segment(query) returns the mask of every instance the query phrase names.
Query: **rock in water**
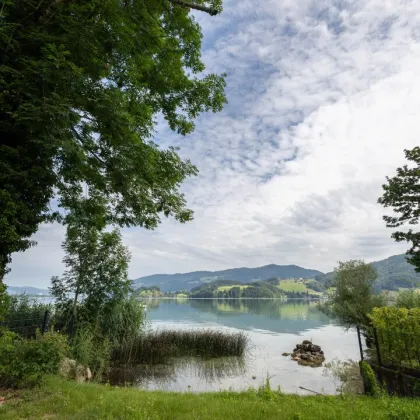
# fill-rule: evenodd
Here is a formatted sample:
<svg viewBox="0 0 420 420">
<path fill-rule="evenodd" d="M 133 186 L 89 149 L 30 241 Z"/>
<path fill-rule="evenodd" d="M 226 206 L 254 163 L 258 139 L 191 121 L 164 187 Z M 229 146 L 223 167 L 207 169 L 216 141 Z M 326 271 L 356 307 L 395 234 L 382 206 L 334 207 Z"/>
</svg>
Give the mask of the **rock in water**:
<svg viewBox="0 0 420 420">
<path fill-rule="evenodd" d="M 297 344 L 291 355 L 292 359 L 298 362 L 298 364 L 307 366 L 316 367 L 320 367 L 325 360 L 324 352 L 322 350 L 320 346 L 312 344 L 312 342 L 308 340 L 304 340 L 301 344 Z"/>
</svg>

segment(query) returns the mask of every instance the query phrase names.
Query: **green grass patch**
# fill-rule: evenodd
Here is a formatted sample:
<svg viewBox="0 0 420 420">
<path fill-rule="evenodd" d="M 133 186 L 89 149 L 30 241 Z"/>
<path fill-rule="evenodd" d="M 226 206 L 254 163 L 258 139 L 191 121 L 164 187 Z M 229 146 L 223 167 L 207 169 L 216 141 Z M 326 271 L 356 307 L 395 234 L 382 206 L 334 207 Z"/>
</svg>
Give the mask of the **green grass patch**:
<svg viewBox="0 0 420 420">
<path fill-rule="evenodd" d="M 217 289 L 217 291 L 221 291 L 225 292 L 233 288 L 233 287 L 237 287 L 241 290 L 245 289 L 249 287 L 249 285 L 228 285 L 226 286 L 219 286 Z"/>
<path fill-rule="evenodd" d="M 310 289 L 310 286 L 311 280 L 307 280 L 303 282 L 299 282 L 292 280 L 280 280 L 279 283 L 279 288 L 287 292 L 296 292 L 305 293 L 307 292 L 311 294 L 315 294 L 320 295 L 321 293 Z"/>
<path fill-rule="evenodd" d="M 109 419 L 212 419 L 256 419 L 303 420 L 320 419 L 324 420 L 391 419 L 411 420 L 419 419 L 420 401 L 413 399 L 402 399 L 394 397 L 386 397 L 374 398 L 366 396 L 309 396 L 283 395 L 266 388 L 241 393 L 227 392 L 195 394 L 190 392 L 186 393 L 151 392 L 130 388 L 118 388 L 95 384 L 80 384 L 50 377 L 40 389 L 25 391 L 18 394 L 1 394 L 6 397 L 5 404 L 0 408 L 2 420 L 33 419 Z"/>
<path fill-rule="evenodd" d="M 127 347 L 122 346 L 113 351 L 112 360 L 116 362 L 121 361 L 127 361 L 130 363 L 152 363 L 161 362 L 170 357 L 192 356 L 211 357 L 241 356 L 245 353 L 249 341 L 247 336 L 241 332 L 228 332 L 212 330 L 153 330 L 143 334 L 129 342 Z"/>
</svg>

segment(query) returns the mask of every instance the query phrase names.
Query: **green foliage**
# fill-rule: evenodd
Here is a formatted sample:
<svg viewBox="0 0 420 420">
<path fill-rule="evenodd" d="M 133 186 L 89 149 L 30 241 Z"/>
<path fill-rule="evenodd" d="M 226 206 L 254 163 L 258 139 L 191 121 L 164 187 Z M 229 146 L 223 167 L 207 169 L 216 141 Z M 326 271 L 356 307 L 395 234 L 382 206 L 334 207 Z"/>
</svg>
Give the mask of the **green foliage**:
<svg viewBox="0 0 420 420">
<path fill-rule="evenodd" d="M 191 290 L 188 297 L 195 298 L 211 298 L 215 297 L 220 298 L 274 298 L 283 297 L 284 293 L 275 285 L 272 284 L 267 281 L 257 281 L 245 286 L 231 280 L 219 280 L 203 285 L 199 286 Z M 225 286 L 232 286 L 230 287 L 223 287 Z"/>
<path fill-rule="evenodd" d="M 370 365 L 365 361 L 361 361 L 360 364 L 361 369 L 364 380 L 365 386 L 365 390 L 367 394 L 376 397 L 383 395 L 383 393 L 376 378 L 376 376 Z"/>
<path fill-rule="evenodd" d="M 90 367 L 94 380 L 100 380 L 103 374 L 107 372 L 110 362 L 112 348 L 111 347 L 110 339 L 106 336 L 102 334 L 96 329 L 85 324 L 77 329 L 71 343 L 71 355 L 79 364 Z"/>
<path fill-rule="evenodd" d="M 161 291 L 159 286 L 153 286 L 149 287 L 141 287 L 136 289 L 133 293 L 133 295 L 141 297 L 159 297 L 163 295 Z"/>
<path fill-rule="evenodd" d="M 144 315 L 143 310 L 139 303 L 133 298 L 126 298 L 106 307 L 97 323 L 80 322 L 71 341 L 71 347 L 72 357 L 79 363 L 90 368 L 95 380 L 100 380 L 104 373 L 106 373 L 111 363 L 116 362 L 130 363 L 133 349 L 137 344 L 143 331 L 144 323 Z"/>
<path fill-rule="evenodd" d="M 420 147 L 416 147 L 411 150 L 404 150 L 406 158 L 409 162 L 415 164 L 411 167 L 405 165 L 397 169 L 397 175 L 392 178 L 387 177 L 387 184 L 383 185 L 384 192 L 382 197 L 377 201 L 385 207 L 392 207 L 393 212 L 398 216 L 383 216 L 387 226 L 393 229 L 407 224 L 412 225 L 418 224 L 420 215 L 420 196 L 418 186 L 420 178 Z M 398 242 L 406 241 L 411 243 L 411 248 L 406 252 L 410 257 L 407 259 L 415 268 L 417 272 L 420 272 L 420 232 L 414 232 L 411 228 L 407 231 L 396 231 L 390 236 Z"/>
<path fill-rule="evenodd" d="M 280 386 L 279 386 L 277 390 L 273 390 L 270 383 L 270 378 L 267 374 L 267 377 L 265 383 L 261 385 L 258 389 L 256 393 L 261 399 L 270 401 L 274 401 L 279 399 L 279 395 L 280 396 L 284 395 L 282 394 Z"/>
<path fill-rule="evenodd" d="M 335 270 L 334 290 L 328 293 L 326 300 L 319 304 L 319 309 L 328 315 L 336 319 L 339 323 L 348 328 L 357 325 L 367 326 L 371 324 L 371 320 L 369 316 L 374 307 L 384 306 L 386 302 L 383 296 L 374 295 L 373 291 L 374 285 L 377 275 L 375 269 L 369 264 L 367 264 L 360 260 L 351 260 L 347 262 L 339 262 L 338 266 Z"/>
<path fill-rule="evenodd" d="M 7 313 L 8 308 L 9 304 L 9 297 L 7 293 L 7 287 L 4 283 L 0 281 L 0 323 L 4 318 Z"/>
<path fill-rule="evenodd" d="M 29 239 L 41 222 L 61 219 L 47 205 L 56 192 L 61 206 L 68 209 L 74 208 L 84 185 L 89 185 L 89 194 L 103 197 L 101 204 L 107 222 L 125 226 L 136 225 L 152 229 L 160 223 L 160 215 L 172 216 L 181 222 L 191 221 L 192 215 L 179 188 L 186 178 L 196 175 L 197 169 L 187 160 L 182 160 L 173 148 L 164 150 L 151 140 L 158 115 L 163 117 L 171 129 L 183 135 L 192 132 L 197 115 L 207 111 L 218 112 L 226 101 L 224 77 L 212 74 L 202 75 L 206 67 L 201 60 L 201 29 L 188 8 L 170 1 L 134 1 L 130 2 L 93 0 L 88 2 L 60 1 L 2 0 L 0 34 L 0 208 L 8 210 L 0 214 L 0 280 L 4 274 L 12 252 L 23 251 L 35 243 Z M 221 1 L 214 1 L 209 5 L 221 11 Z"/>
<path fill-rule="evenodd" d="M 72 320 L 73 326 L 79 322 L 97 323 L 104 312 L 108 310 L 108 306 L 113 306 L 126 297 L 131 289 L 127 273 L 130 256 L 127 248 L 123 245 L 119 231 L 115 230 L 109 232 L 103 231 L 104 227 L 103 221 L 90 213 L 91 208 L 95 208 L 95 199 L 91 197 L 87 199 L 81 199 L 79 205 L 79 212 L 74 211 L 70 214 L 71 222 L 67 227 L 66 240 L 63 245 L 65 252 L 64 262 L 67 269 L 62 277 L 53 277 L 51 291 L 56 300 L 57 309 L 67 314 L 68 321 Z M 79 302 L 83 296 L 83 305 Z M 73 293 L 73 297 L 69 297 L 69 293 Z"/>
<path fill-rule="evenodd" d="M 8 311 L 4 319 L 7 328 L 25 338 L 32 338 L 36 336 L 36 331 L 41 328 L 46 310 L 52 311 L 52 305 L 50 304 L 43 303 L 26 295 L 14 295 L 9 297 Z"/>
<path fill-rule="evenodd" d="M 420 292 L 416 290 L 404 290 L 399 293 L 397 297 L 396 304 L 397 307 L 402 308 L 412 309 L 413 308 L 420 308 Z"/>
<path fill-rule="evenodd" d="M 67 337 L 57 333 L 52 332 L 48 332 L 44 335 L 39 334 L 33 339 L 23 339 L 16 334 L 9 331 L 5 330 L 0 332 L 0 386 L 5 387 L 17 387 L 32 386 L 38 384 L 46 374 L 54 374 L 58 372 L 59 366 L 62 359 L 68 355 Z"/>
<path fill-rule="evenodd" d="M 412 308 L 412 309 L 392 307 L 383 307 L 381 308 L 374 308 L 370 316 L 373 325 L 377 330 L 378 342 L 381 353 L 382 362 L 386 364 L 411 367 L 420 367 L 420 350 L 419 346 L 420 338 L 420 308 Z"/>
</svg>

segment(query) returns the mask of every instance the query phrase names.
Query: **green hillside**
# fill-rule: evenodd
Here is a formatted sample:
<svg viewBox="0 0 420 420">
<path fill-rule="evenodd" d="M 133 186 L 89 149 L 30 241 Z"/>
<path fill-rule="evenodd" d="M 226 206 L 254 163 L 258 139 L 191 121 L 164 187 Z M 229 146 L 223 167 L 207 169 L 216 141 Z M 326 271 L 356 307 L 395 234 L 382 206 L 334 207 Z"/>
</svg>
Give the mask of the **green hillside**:
<svg viewBox="0 0 420 420">
<path fill-rule="evenodd" d="M 420 273 L 416 273 L 414 267 L 406 261 L 406 257 L 405 254 L 390 256 L 389 258 L 371 263 L 378 272 L 378 276 L 376 288 L 377 292 L 384 290 L 393 290 L 397 291 L 401 288 L 411 288 L 420 286 Z M 314 278 L 318 281 L 326 286 L 331 285 L 334 278 L 334 272 L 331 272 L 319 275 Z"/>
<path fill-rule="evenodd" d="M 309 293 L 322 292 L 333 283 L 334 273 L 330 272 L 325 274 L 317 270 L 307 269 L 294 265 L 271 265 L 255 268 L 237 268 L 213 272 L 207 271 L 200 271 L 181 274 L 158 274 L 139 278 L 133 281 L 134 288 L 142 287 L 147 290 L 154 286 L 158 286 L 163 293 L 172 292 L 179 290 L 188 291 L 199 288 L 204 285 L 209 285 L 219 281 L 225 286 L 251 284 L 260 281 L 265 281 L 271 283 L 270 279 L 275 279 L 276 285 L 279 279 L 283 281 L 281 288 L 284 292 Z M 413 267 L 407 262 L 404 254 L 392 256 L 387 259 L 371 263 L 378 271 L 377 291 L 386 290 L 397 290 L 404 288 L 420 287 L 420 273 L 416 273 Z M 291 279 L 304 279 L 299 282 L 283 282 Z M 312 281 L 311 285 L 307 284 Z"/>
<path fill-rule="evenodd" d="M 233 281 L 239 283 L 250 283 L 260 280 L 266 280 L 274 277 L 279 279 L 302 278 L 308 279 L 323 273 L 319 271 L 304 268 L 294 265 L 278 265 L 272 264 L 256 268 L 237 268 L 213 272 L 207 271 L 200 271 L 182 274 L 158 274 L 139 278 L 134 281 L 134 288 L 143 287 L 159 286 L 162 292 L 169 292 L 179 290 L 191 290 L 196 287 L 216 281 Z"/>
</svg>

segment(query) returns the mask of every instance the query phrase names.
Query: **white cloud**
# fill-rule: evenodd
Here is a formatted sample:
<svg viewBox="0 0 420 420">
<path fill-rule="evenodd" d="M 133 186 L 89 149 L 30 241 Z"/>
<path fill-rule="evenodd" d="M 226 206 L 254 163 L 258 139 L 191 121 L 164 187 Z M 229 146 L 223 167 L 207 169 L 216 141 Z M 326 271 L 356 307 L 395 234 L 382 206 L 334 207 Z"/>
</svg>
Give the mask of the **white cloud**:
<svg viewBox="0 0 420 420">
<path fill-rule="evenodd" d="M 256 266 L 270 263 L 287 264 L 291 263 L 327 271 L 334 267 L 337 261 L 353 258 L 380 259 L 405 250 L 407 245 L 394 243 L 382 220 L 383 209 L 376 202 L 386 175 L 392 175 L 404 161 L 403 149 L 418 145 L 420 136 L 420 81 L 417 75 L 420 68 L 420 3 L 416 1 L 385 0 L 283 1 L 268 0 L 263 2 L 228 0 L 220 17 L 196 16 L 205 29 L 205 60 L 209 71 L 227 72 L 229 104 L 222 113 L 199 117 L 196 133 L 181 139 L 159 126 L 159 142 L 180 145 L 182 155 L 192 159 L 200 169 L 200 176 L 182 187 L 196 216 L 192 223 L 181 225 L 166 220 L 155 233 L 133 228 L 124 232 L 125 240 L 134 254 L 129 273 L 134 277 L 159 272 L 183 272 L 201 269 L 217 269 L 240 266 Z M 15 257 L 8 283 L 18 284 L 47 283 L 59 260 L 61 240 L 53 228 L 43 228 L 37 236 L 39 247 Z"/>
</svg>

